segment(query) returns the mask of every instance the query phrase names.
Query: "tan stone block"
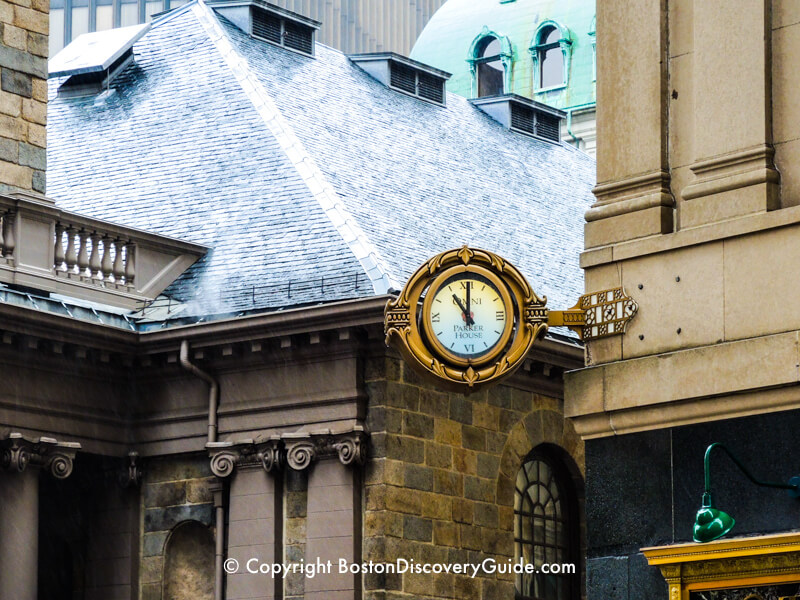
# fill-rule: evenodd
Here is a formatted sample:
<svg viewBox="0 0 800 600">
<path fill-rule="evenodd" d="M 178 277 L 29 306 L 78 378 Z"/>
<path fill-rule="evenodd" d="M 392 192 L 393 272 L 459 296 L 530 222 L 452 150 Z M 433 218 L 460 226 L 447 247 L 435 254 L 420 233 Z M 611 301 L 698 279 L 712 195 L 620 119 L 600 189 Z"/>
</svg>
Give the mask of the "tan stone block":
<svg viewBox="0 0 800 600">
<path fill-rule="evenodd" d="M 15 140 L 25 140 L 27 133 L 27 123 L 22 119 L 0 114 L 0 137 L 3 137 Z"/>
<path fill-rule="evenodd" d="M 22 114 L 25 120 L 42 125 L 46 125 L 47 111 L 46 103 L 31 99 L 23 99 L 22 104 Z"/>
<path fill-rule="evenodd" d="M 43 12 L 19 6 L 14 6 L 14 17 L 13 24 L 21 28 L 46 35 L 49 31 L 48 13 Z"/>
<path fill-rule="evenodd" d="M 481 528 L 479 527 L 465 524 L 460 524 L 460 534 L 462 547 L 471 550 L 482 550 Z"/>
<path fill-rule="evenodd" d="M 463 475 L 449 471 L 437 469 L 434 473 L 434 492 L 441 494 L 445 494 L 453 496 L 460 496 L 463 491 Z"/>
<path fill-rule="evenodd" d="M 744 183 L 751 174 L 745 174 L 732 177 L 730 181 L 731 189 L 720 188 L 721 191 L 715 191 L 688 201 L 684 201 L 681 208 L 681 225 L 683 229 L 721 222 L 738 217 L 763 213 L 779 206 L 779 185 L 775 183 L 757 183 L 749 186 Z M 685 188 L 683 194 L 688 193 Z M 767 174 L 765 169 L 762 174 Z"/>
<path fill-rule="evenodd" d="M 422 516 L 434 519 L 451 519 L 452 515 L 452 498 L 435 494 L 425 494 L 422 504 Z"/>
<path fill-rule="evenodd" d="M 789 142 L 776 144 L 775 164 L 781 175 L 781 206 L 784 207 L 796 206 L 800 205 L 800 139 L 796 139 Z"/>
<path fill-rule="evenodd" d="M 714 157 L 768 143 L 770 95 L 767 85 L 769 68 L 766 64 L 768 53 L 768 37 L 764 35 L 764 28 L 769 17 L 769 3 L 762 0 L 738 0 L 735 4 L 704 2 L 694 2 L 695 78 L 695 127 L 704 134 L 695 139 L 696 159 Z M 744 89 L 750 90 L 746 95 L 740 92 Z"/>
<path fill-rule="evenodd" d="M 663 167 L 663 137 L 666 126 L 663 118 L 666 113 L 663 107 L 666 99 L 662 97 L 662 68 L 666 44 L 662 41 L 667 29 L 661 2 L 597 2 L 597 23 L 636 23 L 636 28 L 628 28 L 625 35 L 608 35 L 597 46 L 597 63 L 601 70 L 597 80 L 597 179 L 600 183 L 618 180 L 630 175 L 653 172 Z M 603 77 L 601 73 L 613 73 L 614 77 Z"/>
<path fill-rule="evenodd" d="M 696 177 L 689 166 L 672 169 L 670 183 L 672 192 L 676 202 L 676 227 L 676 231 L 684 228 L 681 218 L 682 214 L 682 210 L 686 203 L 682 196 L 682 191 L 696 181 Z"/>
<path fill-rule="evenodd" d="M 623 336 L 614 336 L 592 341 L 586 343 L 586 365 L 589 366 L 603 364 L 623 359 L 622 358 L 622 342 Z"/>
<path fill-rule="evenodd" d="M 772 27 L 776 29 L 778 28 L 800 23 L 800 4 L 792 0 L 772 0 Z"/>
<path fill-rule="evenodd" d="M 800 257 L 800 244 L 797 237 L 800 233 L 800 225 L 766 231 L 759 234 L 726 240 L 724 260 L 725 294 L 725 338 L 729 340 L 800 329 L 800 315 L 798 311 L 787 308 L 791 299 L 797 298 L 800 291 L 800 281 L 794 276 Z M 767 362 L 759 355 L 759 362 L 764 365 L 773 365 Z"/>
<path fill-rule="evenodd" d="M 0 2 L 0 23 L 13 23 L 14 16 L 13 5 L 9 3 L 5 2 Z"/>
<path fill-rule="evenodd" d="M 461 424 L 444 418 L 436 418 L 434 422 L 434 438 L 436 442 L 447 444 L 453 446 L 461 446 Z"/>
<path fill-rule="evenodd" d="M 694 90 L 694 54 L 685 54 L 670 59 L 669 96 L 670 111 L 669 115 L 670 167 L 675 168 L 691 165 L 697 159 L 694 150 L 694 137 L 703 133 L 695 129 L 694 110 L 695 95 Z"/>
<path fill-rule="evenodd" d="M 779 29 L 772 33 L 772 53 L 773 67 L 772 71 L 773 133 L 774 141 L 777 143 L 800 138 L 800 109 L 797 102 L 793 100 L 794 92 L 800 85 L 800 75 L 796 67 L 796 58 L 800 50 L 800 23 Z"/>
<path fill-rule="evenodd" d="M 47 97 L 48 92 L 47 81 L 39 78 L 33 77 L 32 80 L 32 98 L 41 102 L 47 102 L 48 95 Z"/>
<path fill-rule="evenodd" d="M 597 413 L 603 411 L 604 389 L 604 375 L 606 371 L 602 368 L 597 367 L 583 369 L 565 373 L 564 378 L 564 394 L 565 398 L 564 413 L 567 418 L 571 417 Z"/>
<path fill-rule="evenodd" d="M 453 522 L 441 521 L 435 521 L 433 525 L 433 543 L 439 546 L 443 546 L 458 547 L 459 543 L 459 525 Z"/>
<path fill-rule="evenodd" d="M 0 90 L 0 114 L 8 115 L 12 117 L 17 117 L 21 114 L 22 100 L 20 96 Z"/>
<path fill-rule="evenodd" d="M 28 32 L 27 41 L 27 50 L 32 54 L 43 57 L 48 57 L 49 49 L 48 45 L 49 43 L 48 35 L 32 32 Z"/>
<path fill-rule="evenodd" d="M 284 535 L 287 544 L 305 543 L 306 539 L 307 518 L 289 518 L 285 520 L 285 526 Z"/>
<path fill-rule="evenodd" d="M 401 461 L 391 460 L 387 460 L 384 469 L 384 480 L 387 484 L 400 486 L 404 485 L 405 464 Z"/>
<path fill-rule="evenodd" d="M 162 580 L 163 564 L 163 557 L 159 556 L 154 557 L 148 557 L 142 558 L 140 563 L 141 567 L 140 581 L 143 583 L 157 583 Z"/>
<path fill-rule="evenodd" d="M 31 7 L 32 2 L 30 1 L 32 0 L 8 0 L 8 3 L 9 2 L 16 5 L 24 7 Z"/>
<path fill-rule="evenodd" d="M 476 426 L 492 430 L 497 430 L 499 426 L 499 410 L 497 407 L 480 403 L 475 403 L 473 406 L 473 424 Z"/>
<path fill-rule="evenodd" d="M 471 524 L 474 520 L 474 502 L 461 498 L 454 498 L 452 510 L 453 510 L 453 521 L 457 523 L 464 523 Z"/>
<path fill-rule="evenodd" d="M 503 531 L 512 531 L 514 526 L 514 510 L 512 506 L 500 506 L 498 509 L 498 528 Z"/>
<path fill-rule="evenodd" d="M 386 486 L 385 493 L 385 505 L 388 510 L 411 514 L 421 514 L 422 510 L 422 493 L 416 490 L 411 490 L 404 488 L 392 486 Z"/>
<path fill-rule="evenodd" d="M 475 451 L 459 448 L 453 448 L 453 465 L 455 469 L 461 473 L 472 475 L 477 474 L 477 454 Z"/>
<path fill-rule="evenodd" d="M 623 279 L 625 288 L 634 296 L 639 306 L 638 313 L 628 326 L 623 345 L 623 359 L 632 358 L 689 347 L 715 343 L 724 338 L 723 317 L 723 244 L 718 242 L 643 257 L 623 262 Z M 689 307 L 702 307 L 701 311 Z"/>
<path fill-rule="evenodd" d="M 760 388 L 775 387 L 797 382 L 798 344 L 797 332 L 791 332 L 675 352 L 655 357 L 625 361 L 604 367 L 607 380 L 614 383 L 605 387 L 605 410 L 610 411 L 704 397 L 719 396 Z M 769 365 L 769 369 L 752 369 L 753 356 L 758 356 L 761 364 Z M 642 385 L 643 381 L 659 381 L 659 386 Z M 724 411 L 711 413 L 720 415 Z"/>
<path fill-rule="evenodd" d="M 27 31 L 9 24 L 5 24 L 2 29 L 3 37 L 3 42 L 8 46 L 22 50 L 27 50 Z"/>
<path fill-rule="evenodd" d="M 443 445 L 431 442 L 426 442 L 425 455 L 425 463 L 429 466 L 439 468 L 449 468 L 452 464 L 452 450 L 450 446 Z"/>
<path fill-rule="evenodd" d="M 386 486 L 382 485 L 370 485 L 365 488 L 365 505 L 367 510 L 382 510 L 386 507 L 385 502 L 386 490 Z"/>
<path fill-rule="evenodd" d="M 669 15 L 669 51 L 670 57 L 680 56 L 693 51 L 694 44 L 693 33 L 694 33 L 693 24 L 693 0 L 673 0 L 668 3 Z"/>
<path fill-rule="evenodd" d="M 0 161 L 0 184 L 4 184 L 17 187 L 24 189 L 31 189 L 32 185 L 32 179 L 33 171 L 31 168 L 10 163 L 4 161 Z"/>
<path fill-rule="evenodd" d="M 655 207 L 624 214 L 586 223 L 584 227 L 585 248 L 591 248 L 644 237 L 673 232 L 673 211 L 672 207 L 657 206 Z"/>
<path fill-rule="evenodd" d="M 50 8 L 50 0 L 31 0 L 31 7 L 36 10 L 44 12 L 49 12 Z"/>
</svg>

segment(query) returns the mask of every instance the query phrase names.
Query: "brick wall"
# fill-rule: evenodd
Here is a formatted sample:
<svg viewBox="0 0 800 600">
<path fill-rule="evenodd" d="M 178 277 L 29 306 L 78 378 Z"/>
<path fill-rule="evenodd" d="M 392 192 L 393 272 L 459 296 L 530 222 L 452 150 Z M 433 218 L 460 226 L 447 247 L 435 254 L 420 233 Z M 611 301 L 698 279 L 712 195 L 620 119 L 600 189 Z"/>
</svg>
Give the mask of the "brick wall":
<svg viewBox="0 0 800 600">
<path fill-rule="evenodd" d="M 364 561 L 389 562 L 401 558 L 430 563 L 479 563 L 488 556 L 500 562 L 514 557 L 514 490 L 513 481 L 525 456 L 540 443 L 558 444 L 575 463 L 576 471 L 583 472 L 584 456 L 583 444 L 563 415 L 562 400 L 504 386 L 467 396 L 439 392 L 424 384 L 397 359 L 384 358 L 368 362 L 365 372 L 369 402 L 367 421 L 371 434 L 370 458 L 365 477 Z M 366 600 L 395 600 L 415 598 L 462 598 L 494 600 L 514 597 L 514 575 L 472 577 L 452 574 L 390 574 L 365 576 L 364 585 Z"/>
<path fill-rule="evenodd" d="M 1 0 L 0 5 L 0 193 L 18 190 L 45 192 L 46 145 L 47 69 L 49 0 Z"/>
</svg>

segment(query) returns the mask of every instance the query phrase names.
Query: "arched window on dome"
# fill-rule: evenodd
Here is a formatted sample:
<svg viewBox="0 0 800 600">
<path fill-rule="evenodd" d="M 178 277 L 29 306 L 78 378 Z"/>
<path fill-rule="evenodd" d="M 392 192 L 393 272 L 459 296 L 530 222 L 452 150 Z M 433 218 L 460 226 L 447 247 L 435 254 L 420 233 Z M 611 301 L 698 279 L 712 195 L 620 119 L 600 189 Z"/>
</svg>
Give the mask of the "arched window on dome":
<svg viewBox="0 0 800 600">
<path fill-rule="evenodd" d="M 511 42 L 505 37 L 497 34 L 484 27 L 482 32 L 472 42 L 469 56 L 467 60 L 470 64 L 473 78 L 473 96 L 481 97 L 505 94 L 510 87 L 509 81 L 512 59 Z"/>
<path fill-rule="evenodd" d="M 546 446 L 539 446 L 526 457 L 517 475 L 514 504 L 514 520 L 515 562 L 522 558 L 526 564 L 534 564 L 538 569 L 544 564 L 575 564 L 575 573 L 553 574 L 516 574 L 516 600 L 577 600 L 580 596 L 579 577 L 575 575 L 580 572 L 580 526 L 577 492 L 567 467 L 554 450 Z"/>
<path fill-rule="evenodd" d="M 569 71 L 570 55 L 572 43 L 567 29 L 552 21 L 546 21 L 539 26 L 534 36 L 530 50 L 534 65 L 534 89 L 539 90 L 546 90 L 566 86 L 569 79 Z"/>
</svg>

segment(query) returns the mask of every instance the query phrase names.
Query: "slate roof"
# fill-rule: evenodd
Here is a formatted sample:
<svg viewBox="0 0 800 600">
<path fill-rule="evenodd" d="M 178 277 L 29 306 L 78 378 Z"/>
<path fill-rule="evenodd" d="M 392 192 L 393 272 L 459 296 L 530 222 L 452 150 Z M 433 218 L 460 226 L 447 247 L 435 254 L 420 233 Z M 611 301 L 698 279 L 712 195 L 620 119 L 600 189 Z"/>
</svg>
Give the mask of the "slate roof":
<svg viewBox="0 0 800 600">
<path fill-rule="evenodd" d="M 134 47 L 135 61 L 101 95 L 81 98 L 58 97 L 56 91 L 63 79 L 49 80 L 47 192 L 62 208 L 203 244 L 214 249 L 169 287 L 165 293 L 188 303 L 187 314 L 199 315 L 274 308 L 367 296 L 399 287 L 427 257 L 465 243 L 497 252 L 519 267 L 539 294 L 548 295 L 550 308 L 570 307 L 583 290 L 578 258 L 582 248 L 583 214 L 592 200 L 594 161 L 580 151 L 507 131 L 463 98 L 448 93 L 445 108 L 391 90 L 368 75 L 337 50 L 317 44 L 314 58 L 304 56 L 250 37 L 198 0 L 160 18 Z"/>
</svg>

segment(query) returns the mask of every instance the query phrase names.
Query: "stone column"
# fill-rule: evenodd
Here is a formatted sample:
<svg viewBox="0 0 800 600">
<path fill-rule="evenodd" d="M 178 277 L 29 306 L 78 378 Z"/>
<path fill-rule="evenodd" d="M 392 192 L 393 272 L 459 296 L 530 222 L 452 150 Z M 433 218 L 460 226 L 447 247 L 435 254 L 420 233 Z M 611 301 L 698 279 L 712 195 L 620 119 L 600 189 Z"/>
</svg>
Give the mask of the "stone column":
<svg viewBox="0 0 800 600">
<path fill-rule="evenodd" d="M 353 600 L 361 588 L 361 575 L 339 574 L 338 561 L 343 558 L 349 563 L 361 561 L 361 511 L 359 469 L 350 467 L 363 465 L 365 433 L 360 428 L 351 432 L 334 435 L 327 431 L 291 438 L 284 436 L 288 466 L 299 471 L 310 467 L 308 487 L 307 526 L 305 563 L 331 563 L 332 571 L 305 581 L 305 600 Z"/>
<path fill-rule="evenodd" d="M 280 486 L 275 475 L 282 463 L 279 438 L 275 437 L 265 442 L 257 442 L 248 439 L 235 442 L 223 442 L 209 443 L 207 447 L 211 455 L 211 469 L 219 478 L 231 477 L 228 512 L 227 558 L 238 560 L 239 571 L 225 575 L 225 600 L 270 600 L 274 598 L 282 579 L 247 572 L 247 561 L 257 557 L 261 563 L 283 562 L 282 556 L 276 556 L 276 532 L 281 531 L 279 526 L 281 502 Z"/>
<path fill-rule="evenodd" d="M 53 476 L 63 479 L 71 474 L 74 455 L 80 445 L 59 443 L 51 438 L 28 439 L 17 433 L 12 433 L 4 440 L 0 441 L 0 528 L 0 598 L 19 600 L 37 600 L 38 557 L 39 473 L 41 469 L 48 470 Z"/>
</svg>

